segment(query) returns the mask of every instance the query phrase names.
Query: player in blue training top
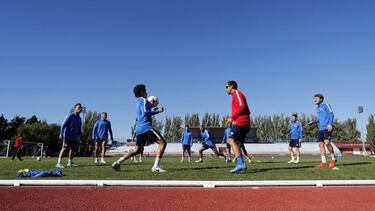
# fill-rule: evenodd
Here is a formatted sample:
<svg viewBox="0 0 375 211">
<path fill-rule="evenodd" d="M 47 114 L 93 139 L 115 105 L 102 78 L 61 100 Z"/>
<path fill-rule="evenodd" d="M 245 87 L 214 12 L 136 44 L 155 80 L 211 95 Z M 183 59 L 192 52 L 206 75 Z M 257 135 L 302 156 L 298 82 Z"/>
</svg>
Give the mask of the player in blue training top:
<svg viewBox="0 0 375 211">
<path fill-rule="evenodd" d="M 64 168 L 63 163 L 62 165 L 62 160 L 65 150 L 69 150 L 69 158 L 67 166 L 69 167 L 73 166 L 77 166 L 73 161 L 74 152 L 75 152 L 77 144 L 77 139 L 82 135 L 81 128 L 82 123 L 81 120 L 80 114 L 82 110 L 82 104 L 78 103 L 74 105 L 73 112 L 68 115 L 64 120 L 61 126 L 59 139 L 63 140 L 63 145 L 61 150 L 59 154 L 58 161 L 56 165 L 57 168 Z"/>
<path fill-rule="evenodd" d="M 199 163 L 203 162 L 203 152 L 208 149 L 210 149 L 214 152 L 216 156 L 222 156 L 226 159 L 225 155 L 217 150 L 216 147 L 216 146 L 208 130 L 202 125 L 201 127 L 200 125 L 200 129 L 202 141 L 202 147 L 199 151 L 200 159 L 195 162 Z"/>
<path fill-rule="evenodd" d="M 167 172 L 160 167 L 160 160 L 164 153 L 167 143 L 163 137 L 161 136 L 159 132 L 155 130 L 152 126 L 152 116 L 161 113 L 165 111 L 163 107 L 152 109 L 150 103 L 147 99 L 147 95 L 146 86 L 142 84 L 139 84 L 134 87 L 134 94 L 137 99 L 136 106 L 136 127 L 135 125 L 136 144 L 135 151 L 126 154 L 118 160 L 112 164 L 112 168 L 116 170 L 120 170 L 120 165 L 126 160 L 135 156 L 139 154 L 143 151 L 144 147 L 154 143 L 158 143 L 159 147 L 157 151 L 155 160 L 154 164 L 152 168 L 152 172 Z"/>
<path fill-rule="evenodd" d="M 231 133 L 231 124 L 227 124 L 228 127 L 225 129 L 224 134 L 222 141 L 222 144 L 226 144 L 227 150 L 226 157 L 226 159 L 227 157 L 226 162 L 231 162 L 231 147 L 229 143 L 228 142 L 229 137 L 230 139 Z"/>
<path fill-rule="evenodd" d="M 309 125 L 311 125 L 315 123 L 319 123 L 319 131 L 318 138 L 322 162 L 320 163 L 320 167 L 327 167 L 326 155 L 325 146 L 326 146 L 331 155 L 331 160 L 328 167 L 332 168 L 336 166 L 336 159 L 333 148 L 330 142 L 331 142 L 332 134 L 334 127 L 334 114 L 330 105 L 326 103 L 322 102 L 324 101 L 324 96 L 321 94 L 316 94 L 314 97 L 315 102 L 316 106 L 317 115 L 317 119 L 309 123 Z"/>
<path fill-rule="evenodd" d="M 300 154 L 299 149 L 301 146 L 302 138 L 302 134 L 303 130 L 301 122 L 298 119 L 298 118 L 297 114 L 292 114 L 291 118 L 290 129 L 290 136 L 289 151 L 291 156 L 291 160 L 287 163 L 299 163 L 300 158 Z"/>
<path fill-rule="evenodd" d="M 95 142 L 95 148 L 94 152 L 95 158 L 94 163 L 98 163 L 99 150 L 100 146 L 102 150 L 101 156 L 101 160 L 100 163 L 104 164 L 106 163 L 104 159 L 106 150 L 106 146 L 108 142 L 108 132 L 110 135 L 111 140 L 113 143 L 113 135 L 110 121 L 107 120 L 107 112 L 102 112 L 101 115 L 101 119 L 97 120 L 93 128 L 92 137 Z"/>
<path fill-rule="evenodd" d="M 182 149 L 183 149 L 182 153 L 182 157 L 181 162 L 183 162 L 184 161 L 185 151 L 188 155 L 188 162 L 191 162 L 191 147 L 193 143 L 192 137 L 192 133 L 188 125 L 186 125 L 185 128 L 185 132 L 182 133 L 181 138 Z"/>
</svg>

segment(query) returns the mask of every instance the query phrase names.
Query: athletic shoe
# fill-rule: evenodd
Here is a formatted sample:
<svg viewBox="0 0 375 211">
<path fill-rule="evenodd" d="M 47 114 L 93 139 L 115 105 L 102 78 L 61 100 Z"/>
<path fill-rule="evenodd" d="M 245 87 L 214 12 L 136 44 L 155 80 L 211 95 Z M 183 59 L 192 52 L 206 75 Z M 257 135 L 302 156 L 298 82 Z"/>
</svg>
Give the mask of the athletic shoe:
<svg viewBox="0 0 375 211">
<path fill-rule="evenodd" d="M 114 162 L 111 166 L 115 171 L 120 171 L 121 169 L 120 170 L 120 166 L 121 165 L 117 164 L 117 162 Z"/>
<path fill-rule="evenodd" d="M 98 160 L 95 160 L 94 163 L 97 164 L 98 162 Z"/>
<path fill-rule="evenodd" d="M 155 167 L 157 168 L 153 167 L 152 170 L 152 172 L 158 172 L 163 173 L 168 171 L 165 170 L 160 167 Z"/>
<path fill-rule="evenodd" d="M 57 163 L 55 167 L 58 168 L 65 168 L 62 163 Z"/>
<path fill-rule="evenodd" d="M 247 169 L 246 165 L 244 164 L 240 165 L 236 165 L 236 167 L 231 170 L 230 169 L 230 173 L 237 173 L 241 171 L 246 171 Z"/>
<path fill-rule="evenodd" d="M 105 160 L 101 160 L 100 163 L 102 164 L 106 164 L 106 161 Z"/>
<path fill-rule="evenodd" d="M 327 167 L 327 163 L 324 163 L 322 161 L 318 167 L 322 167 L 323 168 Z"/>
<path fill-rule="evenodd" d="M 180 162 L 184 162 L 184 159 L 183 159 L 181 160 L 180 161 Z"/>
<path fill-rule="evenodd" d="M 198 163 L 202 163 L 203 161 L 204 160 L 200 159 L 194 162 Z"/>
<path fill-rule="evenodd" d="M 139 162 L 142 163 L 143 162 L 140 158 Z"/>
<path fill-rule="evenodd" d="M 334 168 L 336 166 L 336 162 L 338 161 L 335 160 L 331 160 L 329 164 L 330 169 L 331 168 Z"/>
<path fill-rule="evenodd" d="M 296 161 L 293 159 L 289 161 L 288 164 L 293 163 Z"/>
<path fill-rule="evenodd" d="M 293 162 L 293 163 L 298 164 L 299 163 L 299 159 L 298 159 Z"/>
</svg>

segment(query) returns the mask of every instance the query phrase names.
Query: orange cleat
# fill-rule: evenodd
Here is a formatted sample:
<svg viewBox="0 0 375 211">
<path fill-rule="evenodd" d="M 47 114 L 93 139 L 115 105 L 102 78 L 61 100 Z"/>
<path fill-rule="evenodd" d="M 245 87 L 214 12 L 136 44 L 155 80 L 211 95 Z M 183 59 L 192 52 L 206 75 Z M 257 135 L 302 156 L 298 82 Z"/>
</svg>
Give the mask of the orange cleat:
<svg viewBox="0 0 375 211">
<path fill-rule="evenodd" d="M 329 164 L 329 166 L 330 168 L 334 168 L 336 165 L 336 160 L 331 160 Z"/>
<path fill-rule="evenodd" d="M 327 163 L 324 163 L 322 161 L 318 167 L 320 167 L 324 168 L 328 166 Z"/>
</svg>

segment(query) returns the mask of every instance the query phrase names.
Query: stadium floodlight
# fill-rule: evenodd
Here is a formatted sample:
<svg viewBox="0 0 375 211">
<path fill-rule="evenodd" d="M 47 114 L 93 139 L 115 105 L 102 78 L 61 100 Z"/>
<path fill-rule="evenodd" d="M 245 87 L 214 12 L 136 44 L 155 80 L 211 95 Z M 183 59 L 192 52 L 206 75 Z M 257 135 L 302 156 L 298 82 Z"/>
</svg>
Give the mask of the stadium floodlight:
<svg viewBox="0 0 375 211">
<path fill-rule="evenodd" d="M 365 157 L 366 153 L 366 149 L 365 144 L 366 140 L 365 135 L 363 124 L 363 120 L 364 106 L 358 106 L 357 111 L 359 115 L 359 119 L 361 131 L 361 135 L 362 147 L 362 153 Z"/>
</svg>

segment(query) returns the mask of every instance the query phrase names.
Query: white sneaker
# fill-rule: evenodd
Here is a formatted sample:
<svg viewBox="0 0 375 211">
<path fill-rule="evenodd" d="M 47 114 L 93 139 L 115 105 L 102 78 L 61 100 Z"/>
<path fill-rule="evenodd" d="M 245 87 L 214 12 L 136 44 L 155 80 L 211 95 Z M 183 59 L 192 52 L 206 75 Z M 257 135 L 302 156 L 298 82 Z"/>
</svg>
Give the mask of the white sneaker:
<svg viewBox="0 0 375 211">
<path fill-rule="evenodd" d="M 181 159 L 180 162 L 184 162 L 184 159 Z"/>
<path fill-rule="evenodd" d="M 101 160 L 100 163 L 102 164 L 106 164 L 106 161 L 105 160 Z"/>
<path fill-rule="evenodd" d="M 293 163 L 296 161 L 293 159 L 289 161 L 288 164 Z"/>
<path fill-rule="evenodd" d="M 298 159 L 293 162 L 294 163 L 296 164 L 299 163 L 299 159 Z"/>
<path fill-rule="evenodd" d="M 97 164 L 98 162 L 98 160 L 95 160 L 94 163 Z"/>
<path fill-rule="evenodd" d="M 152 172 L 158 172 L 163 173 L 168 171 L 165 170 L 160 167 L 155 167 L 157 168 L 153 167 L 152 170 Z"/>
<path fill-rule="evenodd" d="M 194 162 L 198 163 L 202 163 L 203 161 L 204 160 L 200 159 Z"/>
</svg>

